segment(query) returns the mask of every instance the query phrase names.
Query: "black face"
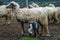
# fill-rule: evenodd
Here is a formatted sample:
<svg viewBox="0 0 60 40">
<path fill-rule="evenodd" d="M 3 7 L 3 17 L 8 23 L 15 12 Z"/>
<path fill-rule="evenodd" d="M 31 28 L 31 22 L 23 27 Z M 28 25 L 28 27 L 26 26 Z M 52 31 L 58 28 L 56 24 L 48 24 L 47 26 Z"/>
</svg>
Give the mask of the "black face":
<svg viewBox="0 0 60 40">
<path fill-rule="evenodd" d="M 14 8 L 15 6 L 12 2 L 10 5 L 5 8 Z"/>
</svg>

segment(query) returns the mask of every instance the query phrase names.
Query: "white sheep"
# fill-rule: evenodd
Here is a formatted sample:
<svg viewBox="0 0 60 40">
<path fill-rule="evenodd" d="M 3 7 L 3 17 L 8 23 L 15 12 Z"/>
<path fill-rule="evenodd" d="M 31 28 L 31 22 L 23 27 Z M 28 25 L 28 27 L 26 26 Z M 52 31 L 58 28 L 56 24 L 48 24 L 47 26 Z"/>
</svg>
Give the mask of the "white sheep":
<svg viewBox="0 0 60 40">
<path fill-rule="evenodd" d="M 19 4 L 15 2 L 11 2 L 11 5 L 14 7 L 14 11 L 13 11 L 15 14 L 16 19 L 20 22 L 21 22 L 21 25 L 23 30 L 22 34 L 24 32 L 24 28 L 23 24 L 30 21 L 30 20 L 37 21 L 40 23 L 41 27 L 41 34 L 43 31 L 43 29 L 45 29 L 44 32 L 45 30 L 46 34 L 45 36 L 49 36 L 49 35 L 48 22 L 48 18 L 46 14 L 48 13 L 43 9 L 45 8 L 30 8 L 32 9 L 26 8 L 22 8 L 22 9 L 18 6 Z M 13 5 L 14 5 L 15 6 L 13 6 Z M 13 9 L 13 8 L 12 7 L 12 9 Z"/>
<path fill-rule="evenodd" d="M 59 20 L 60 16 L 60 7 L 56 7 L 56 9 L 55 18 L 58 20 L 56 20 L 58 24 L 60 22 L 60 18 Z"/>
<path fill-rule="evenodd" d="M 52 8 L 54 11 L 52 12 L 55 12 L 50 15 L 55 16 L 53 18 L 58 24 L 59 22 L 58 14 L 59 15 L 60 14 L 59 9 L 60 11 L 60 7 L 55 7 L 55 5 L 53 4 L 48 4 L 50 5 L 46 7 L 52 7 Z M 48 13 L 50 14 L 50 12 Z M 50 8 L 48 8 L 48 9 L 49 9 Z"/>
<path fill-rule="evenodd" d="M 12 14 L 12 10 L 10 9 L 5 8 L 10 5 L 8 4 L 9 5 L 4 5 L 0 6 L 0 16 L 4 16 L 6 20 L 6 23 L 9 24 L 10 24 L 10 22 L 12 19 L 12 17 L 11 17 L 12 15 L 10 14 Z M 8 18 L 8 15 L 11 15 L 11 16 L 9 16 Z"/>
<path fill-rule="evenodd" d="M 50 23 L 51 19 L 58 21 L 56 22 L 59 23 L 59 20 L 57 16 L 56 17 L 57 13 L 56 15 L 56 10 L 55 5 L 51 4 L 48 5 L 50 6 L 42 7 L 39 8 L 44 8 L 46 10 L 47 14 L 45 15 L 48 15 L 49 21 Z M 35 8 L 33 7 L 37 8 L 37 6 L 38 8 L 37 3 L 35 7 L 34 4 L 36 3 L 31 3 L 33 4 L 29 5 L 30 8 Z M 54 22 L 55 22 L 55 21 L 54 20 Z"/>
<path fill-rule="evenodd" d="M 53 4 L 49 4 L 49 7 L 55 7 L 55 5 Z"/>
<path fill-rule="evenodd" d="M 39 5 L 33 2 L 30 6 L 29 4 L 29 8 L 38 7 L 39 7 Z"/>
</svg>

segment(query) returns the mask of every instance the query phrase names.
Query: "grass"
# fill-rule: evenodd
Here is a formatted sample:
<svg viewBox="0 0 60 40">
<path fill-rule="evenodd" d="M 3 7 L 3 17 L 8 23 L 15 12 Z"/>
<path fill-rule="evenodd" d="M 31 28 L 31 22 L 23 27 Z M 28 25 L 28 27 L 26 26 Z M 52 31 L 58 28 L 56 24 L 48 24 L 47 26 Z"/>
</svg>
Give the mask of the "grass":
<svg viewBox="0 0 60 40">
<path fill-rule="evenodd" d="M 5 18 L 0 16 L 0 20 L 5 20 Z"/>
<path fill-rule="evenodd" d="M 38 38 L 30 37 L 22 37 L 18 40 L 38 40 Z"/>
</svg>

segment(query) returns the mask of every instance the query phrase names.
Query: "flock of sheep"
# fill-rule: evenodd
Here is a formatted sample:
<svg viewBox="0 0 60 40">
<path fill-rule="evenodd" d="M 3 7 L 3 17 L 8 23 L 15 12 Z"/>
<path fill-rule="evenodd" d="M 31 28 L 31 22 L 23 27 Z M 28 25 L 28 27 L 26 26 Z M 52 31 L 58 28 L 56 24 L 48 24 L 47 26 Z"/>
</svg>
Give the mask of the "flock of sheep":
<svg viewBox="0 0 60 40">
<path fill-rule="evenodd" d="M 24 23 L 27 23 L 32 20 L 38 22 L 41 26 L 41 36 L 43 33 L 44 30 L 45 32 L 45 36 L 50 36 L 49 31 L 48 25 L 51 20 L 52 20 L 56 23 L 59 23 L 59 19 L 60 11 L 60 7 L 56 7 L 52 4 L 48 4 L 50 5 L 45 7 L 40 7 L 36 4 L 34 3 L 33 2 L 31 6 L 30 4 L 28 8 L 20 8 L 20 5 L 17 3 L 13 1 L 11 2 L 7 5 L 0 6 L 0 15 L 5 16 L 6 17 L 6 21 L 9 25 L 11 21 L 11 19 L 12 21 L 14 16 L 17 20 L 17 21 L 21 23 L 22 31 L 22 35 L 23 35 L 25 31 L 24 30 Z"/>
</svg>

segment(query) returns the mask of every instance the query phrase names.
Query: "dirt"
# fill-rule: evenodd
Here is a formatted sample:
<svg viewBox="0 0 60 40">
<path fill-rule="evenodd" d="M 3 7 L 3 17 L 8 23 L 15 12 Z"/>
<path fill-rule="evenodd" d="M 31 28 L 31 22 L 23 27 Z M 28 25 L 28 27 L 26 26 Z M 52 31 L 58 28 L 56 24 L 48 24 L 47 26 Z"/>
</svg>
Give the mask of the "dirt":
<svg viewBox="0 0 60 40">
<path fill-rule="evenodd" d="M 19 23 L 15 21 L 10 24 L 11 25 L 5 24 L 5 22 L 4 21 L 0 21 L 0 40 L 18 40 L 19 37 L 21 37 L 21 28 L 20 23 Z M 50 23 L 49 26 L 50 34 L 54 36 L 50 37 L 40 37 L 41 40 L 60 40 L 60 24 L 56 24 Z M 24 24 L 25 28 L 26 35 L 27 33 L 28 35 L 27 30 L 28 26 L 27 28 L 28 24 Z"/>
</svg>

